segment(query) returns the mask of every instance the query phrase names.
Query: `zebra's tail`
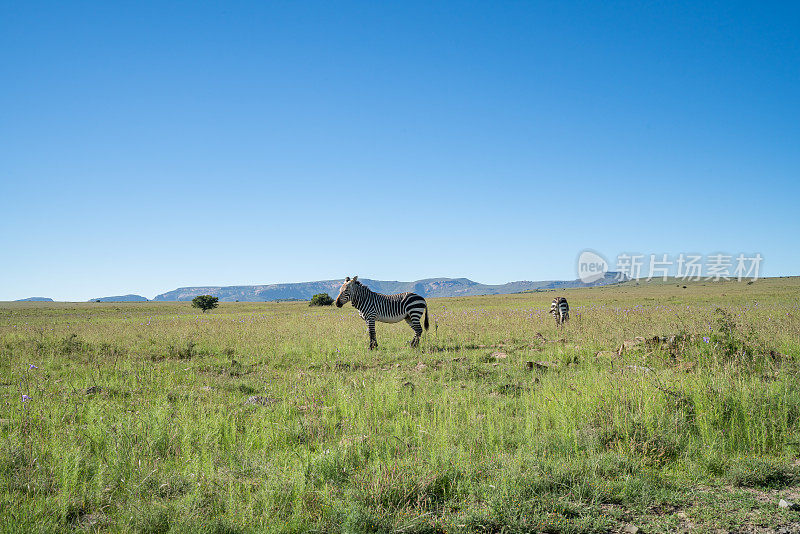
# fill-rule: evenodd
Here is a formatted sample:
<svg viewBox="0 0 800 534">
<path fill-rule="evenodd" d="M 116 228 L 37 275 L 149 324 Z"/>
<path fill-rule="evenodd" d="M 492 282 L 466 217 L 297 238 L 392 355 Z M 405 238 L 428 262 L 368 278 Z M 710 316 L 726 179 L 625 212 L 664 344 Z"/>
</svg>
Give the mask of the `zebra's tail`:
<svg viewBox="0 0 800 534">
<path fill-rule="evenodd" d="M 427 330 L 429 329 L 428 310 L 427 303 L 426 305 L 425 313 L 424 326 L 425 330 Z"/>
</svg>

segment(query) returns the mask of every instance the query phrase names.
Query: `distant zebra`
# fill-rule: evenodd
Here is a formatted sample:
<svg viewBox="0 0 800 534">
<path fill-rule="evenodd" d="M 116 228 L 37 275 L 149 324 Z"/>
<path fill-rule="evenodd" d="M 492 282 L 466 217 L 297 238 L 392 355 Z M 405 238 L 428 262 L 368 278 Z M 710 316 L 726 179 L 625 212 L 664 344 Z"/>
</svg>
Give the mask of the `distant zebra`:
<svg viewBox="0 0 800 534">
<path fill-rule="evenodd" d="M 569 320 L 569 306 L 566 297 L 555 297 L 552 302 L 550 312 L 555 318 L 556 324 L 558 326 L 564 323 Z"/>
<path fill-rule="evenodd" d="M 404 320 L 409 324 L 416 334 L 410 343 L 412 347 L 418 346 L 420 338 L 423 332 L 420 320 L 425 310 L 424 329 L 429 329 L 427 304 L 424 298 L 414 293 L 405 293 L 390 295 L 386 295 L 374 292 L 358 281 L 358 276 L 347 277 L 341 288 L 335 304 L 340 308 L 350 300 L 367 324 L 370 340 L 370 349 L 377 349 L 377 343 L 375 329 L 375 321 L 387 323 L 394 323 Z"/>
</svg>

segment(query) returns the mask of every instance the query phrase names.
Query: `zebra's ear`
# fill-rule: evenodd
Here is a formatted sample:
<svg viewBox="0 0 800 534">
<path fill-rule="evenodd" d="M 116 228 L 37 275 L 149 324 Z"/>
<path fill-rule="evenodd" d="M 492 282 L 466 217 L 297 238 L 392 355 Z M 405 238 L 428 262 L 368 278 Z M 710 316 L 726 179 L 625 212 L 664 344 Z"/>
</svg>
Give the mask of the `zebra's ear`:
<svg viewBox="0 0 800 534">
<path fill-rule="evenodd" d="M 350 277 L 348 276 L 347 275 L 345 282 L 349 282 L 350 281 Z"/>
<path fill-rule="evenodd" d="M 356 276 L 358 275 L 354 276 L 352 280 L 355 281 L 359 280 L 358 279 L 358 276 Z"/>
</svg>

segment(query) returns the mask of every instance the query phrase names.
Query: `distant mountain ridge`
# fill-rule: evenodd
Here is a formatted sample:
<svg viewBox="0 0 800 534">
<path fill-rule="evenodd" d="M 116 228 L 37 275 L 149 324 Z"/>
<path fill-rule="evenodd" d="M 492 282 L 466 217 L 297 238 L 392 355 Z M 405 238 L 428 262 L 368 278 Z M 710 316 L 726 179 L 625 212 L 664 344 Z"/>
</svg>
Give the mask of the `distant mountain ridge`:
<svg viewBox="0 0 800 534">
<path fill-rule="evenodd" d="M 51 298 L 47 297 L 28 297 L 30 298 L 25 298 L 16 300 L 15 302 L 53 302 L 55 301 Z"/>
<path fill-rule="evenodd" d="M 113 296 L 90 299 L 89 303 L 90 302 L 145 302 L 149 300 L 145 297 L 134 294 L 129 294 L 127 295 Z"/>
<path fill-rule="evenodd" d="M 575 288 L 606 285 L 628 280 L 624 276 L 619 279 L 617 273 L 609 272 L 602 278 L 592 283 L 586 284 L 579 280 L 561 281 L 518 281 L 497 285 L 482 284 L 465 278 L 434 278 L 408 282 L 359 279 L 373 291 L 386 294 L 414 292 L 426 297 L 452 297 L 519 293 L 527 291 Z M 207 294 L 218 297 L 220 301 L 258 302 L 293 299 L 308 300 L 316 293 L 327 293 L 333 297 L 337 295 L 343 279 L 310 282 L 238 286 L 214 286 L 184 287 L 158 295 L 152 300 L 157 301 L 188 301 L 199 295 Z"/>
</svg>

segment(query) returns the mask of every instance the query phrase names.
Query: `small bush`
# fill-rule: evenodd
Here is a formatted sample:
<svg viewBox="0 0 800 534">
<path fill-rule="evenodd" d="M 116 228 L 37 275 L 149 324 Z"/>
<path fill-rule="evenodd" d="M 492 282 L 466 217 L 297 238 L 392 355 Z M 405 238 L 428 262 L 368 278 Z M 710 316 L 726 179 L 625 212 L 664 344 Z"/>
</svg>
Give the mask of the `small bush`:
<svg viewBox="0 0 800 534">
<path fill-rule="evenodd" d="M 309 306 L 327 306 L 332 305 L 334 301 L 330 295 L 326 293 L 321 293 L 319 294 L 315 294 L 310 301 Z"/>
</svg>

